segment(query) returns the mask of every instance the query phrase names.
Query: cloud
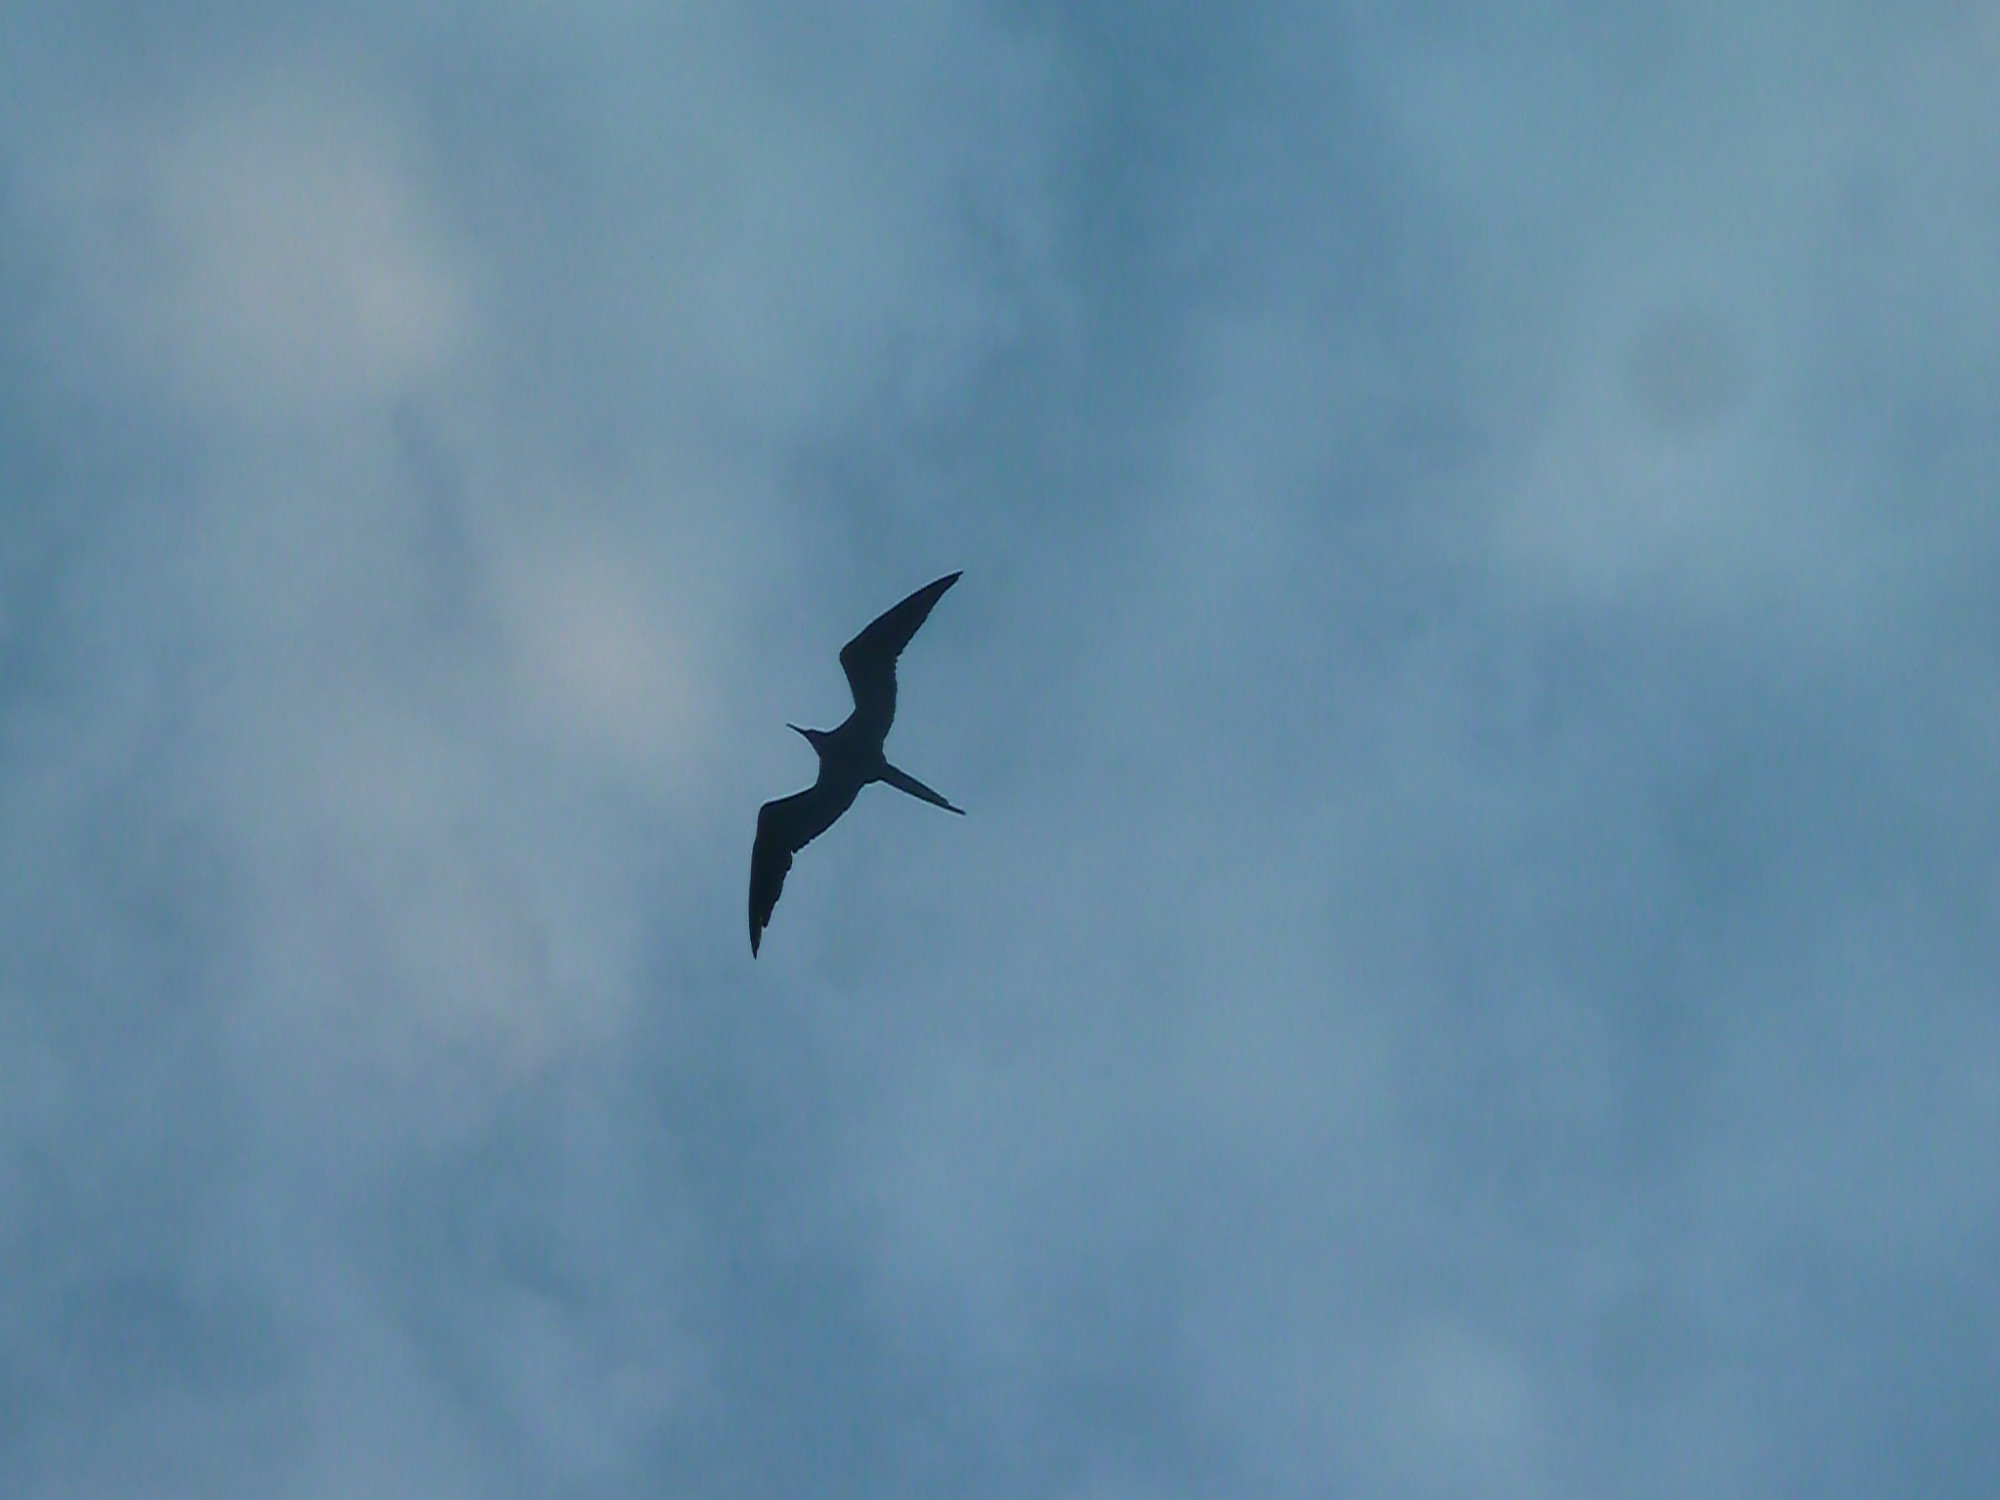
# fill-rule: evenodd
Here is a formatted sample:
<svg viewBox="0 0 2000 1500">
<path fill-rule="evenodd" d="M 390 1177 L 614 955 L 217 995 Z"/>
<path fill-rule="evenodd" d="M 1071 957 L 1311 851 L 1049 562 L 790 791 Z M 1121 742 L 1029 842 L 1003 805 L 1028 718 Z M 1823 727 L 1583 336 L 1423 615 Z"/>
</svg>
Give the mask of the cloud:
<svg viewBox="0 0 2000 1500">
<path fill-rule="evenodd" d="M 17 1493 L 1410 1494 L 1868 1493 L 1994 1471 L 1981 1363 L 1994 1331 L 1993 825 L 1992 474 L 1990 18 L 1980 9 L 1601 16 L 1367 6 L 1140 13 L 920 4 L 752 9 L 366 7 L 334 18 L 196 7 L 171 40 L 108 4 L 0 21 L 0 1076 L 0 1484 Z M 874 791 L 803 857 L 755 966 L 741 908 L 754 808 L 811 774 L 783 725 L 845 713 L 838 644 L 910 586 L 961 565 L 966 576 L 905 657 L 895 756 L 972 810 L 962 821 Z"/>
<path fill-rule="evenodd" d="M 387 100 L 315 70 L 276 67 L 168 101 L 142 101 L 77 122 L 40 169 L 43 212 L 64 240 L 62 257 L 83 336 L 65 358 L 72 380 L 100 379 L 107 358 L 159 400 L 209 416 L 281 421 L 396 397 L 445 368 L 465 337 L 471 290 L 463 267 L 426 211 L 426 193 L 413 174 Z"/>
</svg>

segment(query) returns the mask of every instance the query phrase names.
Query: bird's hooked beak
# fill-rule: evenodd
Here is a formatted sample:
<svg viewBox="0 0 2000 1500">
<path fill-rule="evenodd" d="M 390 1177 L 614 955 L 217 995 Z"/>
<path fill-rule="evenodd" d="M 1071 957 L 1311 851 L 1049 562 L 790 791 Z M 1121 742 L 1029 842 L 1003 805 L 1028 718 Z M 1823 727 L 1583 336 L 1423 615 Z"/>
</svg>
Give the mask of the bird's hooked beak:
<svg viewBox="0 0 2000 1500">
<path fill-rule="evenodd" d="M 815 731 L 809 730 L 793 724 L 788 723 L 786 727 L 790 728 L 807 740 L 817 752 L 818 746 Z"/>
</svg>

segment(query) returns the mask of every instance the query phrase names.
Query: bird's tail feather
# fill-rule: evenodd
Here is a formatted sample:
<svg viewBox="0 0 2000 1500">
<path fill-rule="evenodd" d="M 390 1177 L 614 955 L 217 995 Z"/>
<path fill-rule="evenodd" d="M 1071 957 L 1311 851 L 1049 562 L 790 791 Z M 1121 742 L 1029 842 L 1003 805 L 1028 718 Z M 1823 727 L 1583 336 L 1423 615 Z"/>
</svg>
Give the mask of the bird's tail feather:
<svg viewBox="0 0 2000 1500">
<path fill-rule="evenodd" d="M 953 805 L 944 797 L 905 772 L 885 762 L 879 779 L 899 790 L 946 810 L 963 815 L 964 810 Z"/>
</svg>

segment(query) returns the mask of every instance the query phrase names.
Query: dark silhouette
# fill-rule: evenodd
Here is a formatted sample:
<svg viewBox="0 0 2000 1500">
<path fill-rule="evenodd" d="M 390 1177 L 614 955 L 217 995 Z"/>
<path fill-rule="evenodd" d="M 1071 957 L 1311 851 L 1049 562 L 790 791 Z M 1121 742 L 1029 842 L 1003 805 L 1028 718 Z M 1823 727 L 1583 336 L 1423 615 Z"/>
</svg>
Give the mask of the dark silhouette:
<svg viewBox="0 0 2000 1500">
<path fill-rule="evenodd" d="M 856 707 L 846 720 L 831 732 L 787 725 L 806 738 L 820 757 L 819 775 L 812 788 L 762 805 L 752 855 L 749 894 L 749 930 L 753 959 L 796 853 L 833 824 L 852 805 L 862 787 L 878 780 L 951 812 L 964 814 L 944 797 L 886 761 L 883 746 L 896 711 L 896 660 L 937 602 L 962 574 L 956 571 L 916 591 L 873 621 L 842 649 L 840 657 Z"/>
</svg>

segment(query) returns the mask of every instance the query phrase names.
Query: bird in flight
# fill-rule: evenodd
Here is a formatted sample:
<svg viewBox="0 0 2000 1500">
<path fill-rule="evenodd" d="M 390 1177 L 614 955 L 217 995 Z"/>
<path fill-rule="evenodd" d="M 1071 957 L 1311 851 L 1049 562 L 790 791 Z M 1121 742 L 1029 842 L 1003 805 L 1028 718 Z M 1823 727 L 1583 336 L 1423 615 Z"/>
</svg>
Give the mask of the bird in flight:
<svg viewBox="0 0 2000 1500">
<path fill-rule="evenodd" d="M 840 657 L 856 706 L 846 720 L 830 732 L 787 725 L 806 738 L 819 756 L 819 775 L 811 788 L 764 804 L 759 813 L 751 861 L 749 896 L 749 935 L 754 958 L 796 853 L 829 828 L 853 803 L 863 787 L 876 780 L 951 812 L 964 814 L 941 795 L 885 760 L 884 744 L 896 710 L 896 660 L 942 596 L 962 575 L 956 571 L 919 589 L 875 619 L 841 650 Z"/>
</svg>

